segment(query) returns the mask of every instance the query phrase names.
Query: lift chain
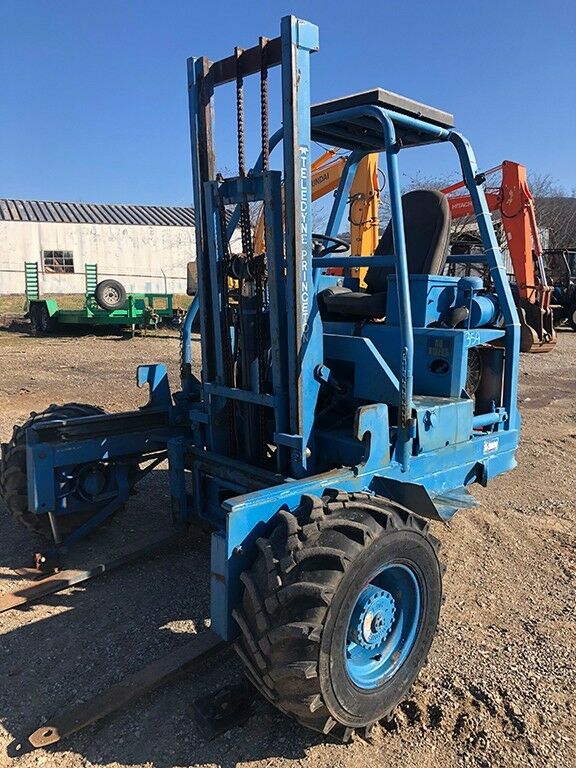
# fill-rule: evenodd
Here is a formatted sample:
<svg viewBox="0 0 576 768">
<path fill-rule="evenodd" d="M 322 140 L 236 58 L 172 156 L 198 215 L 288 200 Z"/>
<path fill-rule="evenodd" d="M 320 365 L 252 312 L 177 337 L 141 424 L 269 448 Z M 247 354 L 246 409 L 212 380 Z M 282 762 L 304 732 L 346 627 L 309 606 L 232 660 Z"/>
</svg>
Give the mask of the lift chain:
<svg viewBox="0 0 576 768">
<path fill-rule="evenodd" d="M 260 53 L 260 81 L 261 115 L 262 165 L 263 172 L 267 172 L 269 168 L 269 116 L 267 50 L 266 51 L 267 38 L 259 37 Z M 261 310 L 257 318 L 257 331 L 258 337 L 257 342 L 259 357 L 259 381 L 260 391 L 264 392 L 266 364 L 265 356 L 266 352 L 263 335 L 263 319 L 262 314 L 264 307 L 264 285 L 266 269 L 266 255 L 256 267 L 256 292 Z M 266 233 L 264 228 L 264 254 L 266 254 Z"/>
<path fill-rule="evenodd" d="M 267 51 L 266 47 L 268 39 L 264 37 L 259 37 L 261 69 L 260 69 L 261 101 L 261 122 L 262 144 L 262 170 L 266 173 L 269 169 L 269 118 L 268 95 L 268 80 Z"/>
<path fill-rule="evenodd" d="M 264 225 L 263 242 L 263 256 L 256 267 L 256 292 L 259 310 L 256 320 L 258 358 L 259 388 L 261 392 L 265 392 L 267 364 L 267 350 L 264 337 L 264 306 L 266 299 L 266 228 Z M 260 85 L 261 119 L 262 165 L 262 172 L 268 172 L 270 167 L 269 158 L 269 99 L 267 55 L 267 38 L 259 37 L 260 53 Z M 266 422 L 264 408 L 259 408 L 259 434 L 262 462 L 266 460 Z M 265 202 L 263 202 L 263 212 L 265 216 Z"/>
<path fill-rule="evenodd" d="M 256 351 L 258 362 L 259 393 L 264 393 L 266 372 L 266 352 L 264 334 L 265 277 L 266 273 L 265 258 L 255 258 L 250 217 L 249 202 L 245 198 L 240 204 L 240 224 L 242 248 L 247 269 L 241 270 L 242 275 L 251 275 L 254 283 L 256 310 L 255 324 L 256 336 Z M 236 67 L 237 136 L 238 144 L 238 171 L 241 178 L 246 178 L 245 147 L 244 95 L 241 61 L 242 49 L 235 47 Z M 269 163 L 268 140 L 268 74 L 263 53 L 266 41 L 261 38 L 260 45 L 262 54 L 261 61 L 261 77 L 262 139 L 264 164 L 263 169 L 268 171 Z M 265 413 L 262 407 L 255 407 L 261 458 L 264 459 L 266 450 Z M 241 278 L 239 302 L 242 302 L 242 282 Z"/>
<path fill-rule="evenodd" d="M 246 178 L 245 147 L 244 116 L 244 96 L 243 79 L 241 71 L 240 60 L 242 49 L 235 47 L 236 65 L 236 93 L 237 115 L 237 139 L 238 161 L 238 173 L 241 178 Z M 246 199 L 240 205 L 240 222 L 242 245 L 242 250 L 247 259 L 251 259 L 253 252 L 250 219 L 250 214 L 249 205 Z"/>
<path fill-rule="evenodd" d="M 219 221 L 223 251 L 222 270 L 218 280 L 221 282 L 222 298 L 222 304 L 220 314 L 221 331 L 223 350 L 225 361 L 225 383 L 232 386 L 232 358 L 229 325 L 229 294 L 228 277 L 230 269 L 231 257 L 227 232 L 226 211 L 222 198 L 220 198 L 219 205 Z"/>
<path fill-rule="evenodd" d="M 246 176 L 245 157 L 244 122 L 244 103 L 243 80 L 240 64 L 240 59 L 243 49 L 235 47 L 236 67 L 236 92 L 237 114 L 237 138 L 238 164 L 239 174 L 242 178 Z"/>
</svg>

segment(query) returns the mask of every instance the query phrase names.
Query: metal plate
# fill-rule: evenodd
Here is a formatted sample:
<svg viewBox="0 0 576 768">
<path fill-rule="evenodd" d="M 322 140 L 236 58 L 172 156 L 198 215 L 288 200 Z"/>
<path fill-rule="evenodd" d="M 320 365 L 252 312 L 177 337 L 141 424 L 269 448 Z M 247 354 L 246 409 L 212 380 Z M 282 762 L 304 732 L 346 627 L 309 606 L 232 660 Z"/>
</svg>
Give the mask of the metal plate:
<svg viewBox="0 0 576 768">
<path fill-rule="evenodd" d="M 150 691 L 194 662 L 202 660 L 222 649 L 227 644 L 213 632 L 208 631 L 194 636 L 191 640 L 170 653 L 153 662 L 141 670 L 85 702 L 62 712 L 57 713 L 42 726 L 29 735 L 18 751 L 21 753 L 30 749 L 48 746 L 100 719 L 126 704 Z"/>
<path fill-rule="evenodd" d="M 370 90 L 313 105 L 311 111 L 312 117 L 354 107 L 368 105 L 375 105 L 417 118 L 445 128 L 452 128 L 454 124 L 454 118 L 452 114 L 436 108 L 413 100 L 395 93 L 379 88 Z"/>
<path fill-rule="evenodd" d="M 135 545 L 126 548 L 115 556 L 106 561 L 94 563 L 83 569 L 68 569 L 56 572 L 43 578 L 30 586 L 24 586 L 14 591 L 0 596 L 0 612 L 17 608 L 46 596 L 66 589 L 72 586 L 111 571 L 142 557 L 157 551 L 162 547 L 175 544 L 182 539 L 182 533 L 174 528 L 167 531 L 161 531 L 143 539 Z"/>
</svg>

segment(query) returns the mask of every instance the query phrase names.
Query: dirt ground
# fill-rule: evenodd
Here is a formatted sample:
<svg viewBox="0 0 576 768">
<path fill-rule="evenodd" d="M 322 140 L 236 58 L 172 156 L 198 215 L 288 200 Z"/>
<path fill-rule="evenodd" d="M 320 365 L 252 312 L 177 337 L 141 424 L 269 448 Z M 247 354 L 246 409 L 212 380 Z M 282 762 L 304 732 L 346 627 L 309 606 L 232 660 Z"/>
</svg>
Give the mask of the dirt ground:
<svg viewBox="0 0 576 768">
<path fill-rule="evenodd" d="M 13 757 L 16 742 L 58 711 L 92 695 L 186 641 L 189 633 L 202 628 L 208 613 L 209 542 L 205 538 L 50 597 L 23 610 L 0 614 L 0 766 L 71 768 L 82 766 L 178 768 L 185 766 L 233 766 L 331 768 L 448 768 L 454 766 L 557 766 L 576 767 L 576 535 L 576 380 L 576 334 L 564 331 L 553 354 L 522 356 L 520 384 L 523 432 L 517 470 L 476 491 L 482 507 L 460 513 L 447 525 L 434 524 L 447 568 L 444 584 L 445 603 L 431 656 L 411 695 L 387 729 L 378 727 L 371 743 L 358 738 L 348 745 L 337 744 L 305 731 L 260 699 L 249 722 L 213 740 L 205 740 L 192 717 L 192 700 L 242 677 L 241 663 L 230 650 L 207 663 L 200 673 L 189 673 L 50 749 Z M 7 440 L 13 424 L 54 402 L 77 401 L 98 404 L 112 411 L 136 407 L 147 398 L 135 385 L 135 366 L 142 362 L 166 362 L 176 385 L 179 342 L 176 333 L 163 331 L 132 340 L 115 336 L 31 339 L 25 333 L 0 331 L 0 438 Z M 169 523 L 165 468 L 154 471 L 126 510 L 107 530 L 76 548 L 71 563 L 87 563 Z M 10 568 L 24 563 L 36 544 L 31 534 L 17 526 L 0 509 L 0 592 L 10 591 L 22 584 Z"/>
</svg>

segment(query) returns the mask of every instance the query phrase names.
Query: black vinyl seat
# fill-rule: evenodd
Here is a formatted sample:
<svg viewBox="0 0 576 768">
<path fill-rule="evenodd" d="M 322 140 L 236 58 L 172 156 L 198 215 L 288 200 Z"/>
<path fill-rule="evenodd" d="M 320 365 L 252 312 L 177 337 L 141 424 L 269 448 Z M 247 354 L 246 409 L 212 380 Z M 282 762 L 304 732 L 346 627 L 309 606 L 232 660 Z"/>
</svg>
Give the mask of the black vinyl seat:
<svg viewBox="0 0 576 768">
<path fill-rule="evenodd" d="M 445 195 L 435 190 L 415 190 L 402 195 L 402 205 L 409 274 L 441 274 L 445 266 L 450 237 L 451 217 L 448 201 Z M 368 267 L 365 279 L 366 289 L 362 291 L 353 291 L 348 288 L 338 286 L 326 289 L 320 295 L 320 304 L 326 314 L 332 315 L 367 319 L 383 318 L 386 314 L 387 296 L 387 277 L 394 273 L 394 267 Z M 394 252 L 392 230 L 392 224 L 390 221 L 381 238 L 374 255 L 389 255 Z M 370 257 L 366 257 L 368 265 Z"/>
</svg>

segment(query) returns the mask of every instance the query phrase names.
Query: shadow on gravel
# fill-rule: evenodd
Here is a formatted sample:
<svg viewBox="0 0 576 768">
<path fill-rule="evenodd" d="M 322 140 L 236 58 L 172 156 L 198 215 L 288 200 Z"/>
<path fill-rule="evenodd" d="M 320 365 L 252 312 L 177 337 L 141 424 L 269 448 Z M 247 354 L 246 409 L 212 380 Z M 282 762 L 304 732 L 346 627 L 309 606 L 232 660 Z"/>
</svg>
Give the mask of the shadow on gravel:
<svg viewBox="0 0 576 768">
<path fill-rule="evenodd" d="M 32 336 L 29 321 L 22 317 L 12 319 L 2 322 L 2 316 L 0 316 L 0 331 L 18 334 L 41 342 L 44 339 L 53 339 L 87 337 L 97 338 L 101 341 L 120 341 L 132 339 L 132 332 L 130 326 L 96 326 L 88 324 L 78 324 L 62 325 L 53 329 L 47 334 Z M 134 337 L 144 339 L 151 337 L 157 339 L 179 339 L 180 331 L 178 327 L 165 326 L 161 324 L 158 329 L 150 328 L 144 332 L 136 329 Z"/>
<path fill-rule="evenodd" d="M 210 541 L 207 536 L 140 561 L 19 609 L 0 614 L 0 721 L 13 740 L 7 755 L 17 757 L 14 746 L 54 715 L 94 696 L 188 641 L 191 633 L 205 628 L 209 607 Z M 192 702 L 242 678 L 242 664 L 230 648 L 216 656 L 126 707 L 39 753 L 45 756 L 44 764 L 56 767 L 73 765 L 87 759 L 94 763 L 136 765 L 144 763 L 163 768 L 193 764 L 217 764 L 226 768 L 242 761 L 282 756 L 295 759 L 305 757 L 307 747 L 323 739 L 301 729 L 258 696 L 252 717 L 244 724 L 208 741 L 194 721 Z M 76 567 L 111 556 L 115 551 L 170 523 L 166 470 L 157 469 L 143 482 L 139 493 L 111 525 L 80 544 L 72 552 L 66 565 Z M 33 551 L 38 540 L 8 517 L 4 509 L 0 509 L 0 562 L 5 568 L 25 564 L 26 554 Z M 0 576 L 3 591 L 13 591 L 18 583 L 6 569 Z"/>
<path fill-rule="evenodd" d="M 4 319 L 0 320 L 0 330 L 3 331 L 18 333 L 25 335 L 30 335 L 30 327 L 29 322 L 23 318 L 18 318 L 6 320 Z"/>
<path fill-rule="evenodd" d="M 207 608 L 202 597 L 208 593 L 205 579 L 199 579 L 185 560 L 194 560 L 194 569 L 206 576 L 209 553 L 206 545 L 200 551 L 156 564 L 148 570 L 136 565 L 123 572 L 129 588 L 112 575 L 65 595 L 55 595 L 45 601 L 42 609 L 51 615 L 36 621 L 34 607 L 26 618 L 13 612 L 17 619 L 31 622 L 10 629 L 2 628 L 0 715 L 3 724 L 14 739 L 6 754 L 15 759 L 24 753 L 14 748 L 53 714 L 93 696 L 166 653 L 173 650 L 190 637 L 186 629 L 202 631 Z M 69 766 L 70 752 L 97 764 L 148 765 L 164 768 L 194 764 L 215 764 L 227 768 L 243 761 L 277 757 L 304 758 L 307 748 L 323 740 L 301 729 L 258 696 L 254 704 L 254 713 L 248 722 L 211 740 L 205 737 L 194 720 L 192 702 L 198 697 L 212 694 L 224 685 L 240 682 L 243 668 L 229 647 L 219 655 L 115 713 L 41 752 L 52 766 Z M 159 569 L 168 566 L 174 577 L 190 579 L 190 608 L 180 595 L 161 594 Z"/>
</svg>

